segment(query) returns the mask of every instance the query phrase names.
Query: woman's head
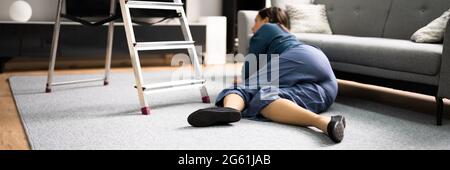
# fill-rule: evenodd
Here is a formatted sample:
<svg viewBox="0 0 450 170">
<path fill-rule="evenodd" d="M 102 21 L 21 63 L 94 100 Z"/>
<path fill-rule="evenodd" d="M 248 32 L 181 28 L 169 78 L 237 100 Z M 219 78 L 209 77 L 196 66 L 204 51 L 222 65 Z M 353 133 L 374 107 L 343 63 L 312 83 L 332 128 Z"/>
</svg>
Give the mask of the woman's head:
<svg viewBox="0 0 450 170">
<path fill-rule="evenodd" d="M 280 24 L 281 25 L 288 29 L 290 29 L 290 26 L 289 17 L 286 12 L 281 9 L 277 7 L 272 7 L 268 8 L 265 8 L 259 11 L 257 16 L 255 19 L 255 24 L 252 29 L 253 32 L 255 33 L 263 24 L 270 23 Z"/>
</svg>

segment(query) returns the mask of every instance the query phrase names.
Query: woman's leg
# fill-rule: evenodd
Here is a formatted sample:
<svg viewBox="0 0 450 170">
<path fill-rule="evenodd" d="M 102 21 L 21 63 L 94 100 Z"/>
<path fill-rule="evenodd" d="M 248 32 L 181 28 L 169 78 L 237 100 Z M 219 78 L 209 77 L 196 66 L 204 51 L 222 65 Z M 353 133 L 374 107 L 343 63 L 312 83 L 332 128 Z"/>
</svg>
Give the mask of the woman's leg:
<svg viewBox="0 0 450 170">
<path fill-rule="evenodd" d="M 224 98 L 223 105 L 225 107 L 227 107 L 235 109 L 241 112 L 242 112 L 245 106 L 245 104 L 244 99 L 240 96 L 236 94 L 229 94 Z"/>
<path fill-rule="evenodd" d="M 295 103 L 289 100 L 280 98 L 274 101 L 270 104 L 265 107 L 261 112 L 263 116 L 275 122 L 294 125 L 303 126 L 312 126 L 317 128 L 321 130 L 325 133 L 327 133 L 327 127 L 331 120 L 331 117 L 319 115 L 303 108 L 299 106 Z"/>
</svg>

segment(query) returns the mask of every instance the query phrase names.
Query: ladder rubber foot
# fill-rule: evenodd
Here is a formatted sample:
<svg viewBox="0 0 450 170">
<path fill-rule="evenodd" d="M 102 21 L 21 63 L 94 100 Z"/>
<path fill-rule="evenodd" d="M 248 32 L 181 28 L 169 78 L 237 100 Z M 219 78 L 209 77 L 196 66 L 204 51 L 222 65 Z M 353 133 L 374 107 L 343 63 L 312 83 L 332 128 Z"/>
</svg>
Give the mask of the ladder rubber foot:
<svg viewBox="0 0 450 170">
<path fill-rule="evenodd" d="M 145 107 L 141 108 L 141 111 L 143 115 L 149 115 L 150 113 L 150 108 L 148 107 Z"/>
<path fill-rule="evenodd" d="M 211 103 L 209 96 L 206 96 L 202 97 L 203 104 L 204 103 Z"/>
<path fill-rule="evenodd" d="M 47 93 L 51 93 L 52 91 L 50 87 L 49 87 L 47 83 L 45 92 Z"/>
<path fill-rule="evenodd" d="M 104 86 L 110 85 L 109 84 L 109 82 L 105 80 L 104 82 Z"/>
</svg>

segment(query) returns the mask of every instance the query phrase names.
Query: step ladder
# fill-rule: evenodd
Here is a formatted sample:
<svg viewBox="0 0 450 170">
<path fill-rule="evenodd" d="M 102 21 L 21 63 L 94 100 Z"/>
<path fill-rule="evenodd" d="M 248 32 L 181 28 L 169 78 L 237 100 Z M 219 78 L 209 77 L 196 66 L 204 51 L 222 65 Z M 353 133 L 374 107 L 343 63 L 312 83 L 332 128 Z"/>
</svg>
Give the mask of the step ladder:
<svg viewBox="0 0 450 170">
<path fill-rule="evenodd" d="M 64 15 L 62 12 L 62 6 L 65 0 L 58 0 L 56 19 L 54 27 L 50 57 L 48 73 L 47 81 L 46 86 L 46 93 L 52 93 L 52 86 L 57 86 L 73 84 L 92 82 L 101 81 L 105 86 L 109 84 L 109 79 L 111 64 L 111 59 L 113 43 L 114 25 L 114 21 L 109 22 L 107 41 L 106 53 L 105 68 L 104 77 L 91 79 L 81 80 L 76 80 L 61 82 L 54 82 L 55 67 L 58 48 L 59 39 L 62 15 Z M 111 0 L 110 11 L 110 16 L 114 16 L 116 7 L 116 0 Z"/>
<path fill-rule="evenodd" d="M 189 88 L 199 88 L 203 103 L 210 103 L 210 99 L 207 92 L 203 78 L 196 50 L 182 2 L 181 0 L 174 0 L 174 2 L 139 1 L 129 0 L 119 0 L 127 39 L 127 42 L 129 50 L 135 78 L 137 91 L 140 103 L 142 114 L 146 115 L 150 114 L 150 108 L 145 95 L 150 92 L 159 91 L 167 89 L 175 90 Z M 145 84 L 143 79 L 139 56 L 139 51 L 158 50 L 170 50 L 172 49 L 187 49 L 195 72 L 194 80 L 184 80 L 153 84 Z M 130 11 L 131 8 L 162 10 L 175 10 L 179 15 L 180 26 L 184 37 L 184 41 L 174 41 L 152 42 L 136 42 Z"/>
<path fill-rule="evenodd" d="M 179 90 L 189 88 L 199 88 L 203 103 L 211 103 L 205 85 L 205 80 L 200 79 L 203 77 L 201 70 L 195 46 L 188 24 L 187 18 L 184 10 L 182 0 L 176 0 L 172 3 L 167 2 L 143 1 L 119 0 L 123 20 L 134 74 L 135 78 L 137 91 L 140 103 L 142 114 L 146 115 L 150 114 L 150 108 L 145 95 L 151 92 L 167 90 Z M 169 50 L 171 49 L 187 49 L 193 66 L 195 71 L 195 80 L 185 80 L 145 85 L 144 83 L 138 51 L 159 50 Z M 182 32 L 184 37 L 184 41 L 145 42 L 136 42 L 130 11 L 131 8 L 165 10 L 174 10 L 179 13 Z M 114 21 L 109 22 L 105 67 L 105 74 L 102 78 L 82 80 L 77 80 L 62 82 L 53 82 L 54 77 L 55 63 L 57 54 L 62 14 L 62 5 L 65 0 L 58 0 L 57 14 L 54 28 L 51 52 L 46 88 L 46 92 L 48 93 L 52 92 L 52 87 L 56 86 L 91 82 L 98 81 L 103 81 L 103 85 L 108 85 L 111 65 L 111 58 L 113 42 L 114 26 Z M 115 16 L 116 0 L 111 0 L 110 11 L 110 16 Z"/>
</svg>

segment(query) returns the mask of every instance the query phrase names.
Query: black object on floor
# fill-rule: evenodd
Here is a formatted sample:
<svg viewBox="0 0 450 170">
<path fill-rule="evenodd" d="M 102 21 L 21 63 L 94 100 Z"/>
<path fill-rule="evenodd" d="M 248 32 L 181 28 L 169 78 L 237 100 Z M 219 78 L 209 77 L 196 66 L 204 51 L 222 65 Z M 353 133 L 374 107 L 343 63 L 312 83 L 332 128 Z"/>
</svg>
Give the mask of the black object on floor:
<svg viewBox="0 0 450 170">
<path fill-rule="evenodd" d="M 331 119 L 330 123 L 328 124 L 327 129 L 328 135 L 334 142 L 339 143 L 343 140 L 344 136 L 344 131 L 346 126 L 345 117 L 339 115 L 337 116 L 332 116 Z"/>
<path fill-rule="evenodd" d="M 190 115 L 189 115 L 188 119 L 188 123 L 193 126 L 196 127 L 204 127 L 216 125 L 221 125 L 236 122 L 240 120 L 241 119 L 241 115 L 239 111 L 235 109 L 231 108 L 223 107 L 210 107 L 212 108 L 201 109 L 196 111 Z"/>
</svg>

